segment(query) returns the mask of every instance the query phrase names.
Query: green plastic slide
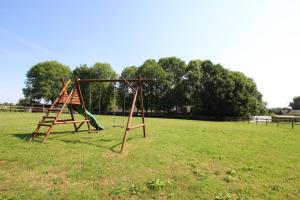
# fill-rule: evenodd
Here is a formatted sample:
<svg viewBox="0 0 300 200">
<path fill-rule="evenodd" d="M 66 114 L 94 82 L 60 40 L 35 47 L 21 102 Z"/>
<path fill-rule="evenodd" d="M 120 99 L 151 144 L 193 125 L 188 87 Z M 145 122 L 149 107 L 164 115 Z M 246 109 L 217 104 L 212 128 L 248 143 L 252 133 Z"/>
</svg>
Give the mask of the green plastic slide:
<svg viewBox="0 0 300 200">
<path fill-rule="evenodd" d="M 96 119 L 94 115 L 88 111 L 86 109 L 86 112 L 89 118 L 90 122 L 90 124 L 98 130 L 104 130 L 104 127 L 101 125 L 99 123 Z"/>
<path fill-rule="evenodd" d="M 96 130 L 104 130 L 104 128 L 97 120 L 93 114 L 86 110 L 84 111 L 82 107 L 80 106 L 75 106 L 73 105 L 74 110 L 76 110 L 79 114 L 84 115 L 85 113 L 87 114 L 90 121 L 90 123 L 94 128 L 95 126 Z"/>
</svg>

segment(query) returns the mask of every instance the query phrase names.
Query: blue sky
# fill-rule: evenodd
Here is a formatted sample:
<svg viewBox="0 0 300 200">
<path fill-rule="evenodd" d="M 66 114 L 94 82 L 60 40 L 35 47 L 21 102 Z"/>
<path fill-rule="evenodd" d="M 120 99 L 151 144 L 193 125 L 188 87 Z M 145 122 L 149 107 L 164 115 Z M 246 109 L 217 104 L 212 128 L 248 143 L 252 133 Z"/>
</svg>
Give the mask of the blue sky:
<svg viewBox="0 0 300 200">
<path fill-rule="evenodd" d="M 294 0 L 253 0 L 249 1 L 231 0 L 198 0 L 192 1 L 166 0 L 162 1 L 156 0 L 147 1 L 129 0 L 93 1 L 89 0 L 81 1 L 60 1 L 52 0 L 47 1 L 29 0 L 25 1 L 3 0 L 0 4 L 0 102 L 16 102 L 22 95 L 26 73 L 30 67 L 39 62 L 47 60 L 56 60 L 73 68 L 81 64 L 91 65 L 98 61 L 110 63 L 117 72 L 121 72 L 124 67 L 131 65 L 141 65 L 143 61 L 149 58 L 157 59 L 168 56 L 177 56 L 187 62 L 192 59 L 209 59 L 216 63 L 221 63 L 224 67 L 237 71 L 242 71 L 248 76 L 254 79 L 257 85 L 269 107 L 286 106 L 293 97 L 300 95 L 300 88 L 298 84 L 300 72 L 299 54 L 300 50 L 300 1 Z"/>
</svg>

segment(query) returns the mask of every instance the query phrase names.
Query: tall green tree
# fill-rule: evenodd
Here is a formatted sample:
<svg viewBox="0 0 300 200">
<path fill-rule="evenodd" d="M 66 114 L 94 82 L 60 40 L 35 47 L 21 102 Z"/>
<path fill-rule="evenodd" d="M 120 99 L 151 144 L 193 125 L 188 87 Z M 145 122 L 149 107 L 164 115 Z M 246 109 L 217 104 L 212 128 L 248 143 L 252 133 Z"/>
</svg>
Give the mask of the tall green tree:
<svg viewBox="0 0 300 200">
<path fill-rule="evenodd" d="M 77 78 L 84 79 L 89 79 L 93 78 L 92 72 L 90 68 L 90 67 L 85 64 L 84 64 L 77 67 L 73 70 L 73 76 Z M 80 85 L 83 98 L 83 100 L 85 104 L 86 108 L 90 110 L 91 109 L 90 98 L 89 99 L 90 91 L 89 93 L 90 84 L 88 83 L 81 83 L 81 85 Z"/>
<path fill-rule="evenodd" d="M 150 110 L 156 112 L 160 109 L 159 105 L 161 104 L 164 86 L 165 84 L 166 86 L 166 73 L 158 63 L 153 59 L 148 59 L 139 67 L 137 71 L 137 75 L 149 79 L 155 79 L 155 81 L 151 82 L 145 82 L 144 85 L 143 89 L 144 101 L 144 106 L 147 113 Z"/>
<path fill-rule="evenodd" d="M 198 102 L 196 106 L 201 114 L 205 115 L 214 116 L 224 116 L 227 114 L 223 112 L 227 112 L 229 108 L 227 104 L 228 104 L 231 98 L 231 93 L 229 92 L 229 88 L 232 87 L 232 83 L 229 78 L 229 71 L 225 69 L 220 65 L 215 65 L 209 61 L 203 61 L 201 65 L 201 70 L 202 74 L 201 81 L 201 89 L 200 87 L 197 95 L 195 95 L 199 97 L 197 98 Z"/>
<path fill-rule="evenodd" d="M 255 84 L 253 80 L 247 77 L 243 74 L 239 72 L 232 72 L 224 68 L 219 64 L 214 65 L 211 61 L 208 60 L 201 63 L 201 72 L 202 76 L 200 80 L 200 87 L 196 90 L 194 95 L 196 101 L 194 101 L 193 108 L 194 114 L 200 115 L 204 115 L 220 117 L 231 116 L 243 116 L 252 114 L 253 115 L 265 112 L 265 105 L 262 100 L 262 96 L 257 89 Z"/>
<path fill-rule="evenodd" d="M 92 111 L 98 111 L 99 115 L 100 111 L 105 112 L 112 111 L 114 105 L 115 93 L 115 89 L 118 86 L 114 83 L 102 82 L 104 83 L 93 83 L 91 87 L 92 91 Z M 117 74 L 114 70 L 110 64 L 97 62 L 91 68 L 91 70 L 92 78 L 97 79 L 115 79 L 117 78 Z"/>
<path fill-rule="evenodd" d="M 233 95 L 232 100 L 232 110 L 231 115 L 234 116 L 241 116 L 258 115 L 265 114 L 266 112 L 266 104 L 262 99 L 262 95 L 257 89 L 257 87 L 254 81 L 250 78 L 244 75 L 243 73 L 239 72 L 230 72 L 230 77 L 233 81 L 234 83 L 234 88 L 230 88 Z"/>
<path fill-rule="evenodd" d="M 92 112 L 100 113 L 100 111 L 103 112 L 111 111 L 112 107 L 113 93 L 113 89 L 114 85 L 110 83 L 81 83 L 81 88 L 84 100 L 87 108 Z M 73 74 L 76 77 L 83 79 L 113 79 L 117 77 L 117 73 L 115 72 L 110 64 L 97 62 L 91 68 L 86 65 L 82 65 L 74 69 Z"/>
<path fill-rule="evenodd" d="M 294 97 L 292 102 L 290 102 L 289 106 L 293 108 L 292 109 L 300 110 L 300 96 L 295 96 L 297 97 Z"/>
<path fill-rule="evenodd" d="M 201 100 L 202 99 L 198 98 L 197 92 L 201 90 L 201 82 L 202 74 L 201 67 L 202 61 L 200 60 L 191 60 L 188 64 L 186 69 L 184 82 L 185 88 L 186 98 L 188 106 L 189 105 L 194 105 L 193 110 L 193 112 L 199 113 L 199 109 L 201 109 L 197 106 L 201 105 Z"/>
<path fill-rule="evenodd" d="M 24 95 L 26 99 L 30 99 L 32 101 L 41 101 L 41 100 L 53 102 L 59 93 L 62 88 L 62 83 L 59 77 L 62 77 L 66 79 L 71 77 L 71 69 L 67 66 L 60 63 L 56 61 L 46 61 L 37 64 L 30 68 L 30 70 L 26 73 L 27 78 L 25 82 L 25 87 L 23 90 Z"/>
<path fill-rule="evenodd" d="M 118 91 L 116 95 L 117 106 L 118 105 L 121 109 L 122 107 L 122 111 L 126 111 L 130 108 L 134 92 L 126 83 L 122 82 L 118 84 Z M 134 66 L 129 66 L 124 68 L 121 74 L 120 79 L 132 79 L 137 78 L 137 75 L 138 67 L 133 65 Z M 136 87 L 133 82 L 132 84 L 134 84 L 131 86 Z"/>
<path fill-rule="evenodd" d="M 162 99 L 160 107 L 169 112 L 171 111 L 171 109 L 175 107 L 177 113 L 179 105 L 180 106 L 185 106 L 187 101 L 186 102 L 186 97 L 183 84 L 184 84 L 183 81 L 186 70 L 186 66 L 185 62 L 180 59 L 176 57 L 167 57 L 165 58 L 160 58 L 158 62 L 158 65 L 165 71 L 166 75 L 164 87 L 163 91 L 164 91 L 163 99 Z"/>
</svg>

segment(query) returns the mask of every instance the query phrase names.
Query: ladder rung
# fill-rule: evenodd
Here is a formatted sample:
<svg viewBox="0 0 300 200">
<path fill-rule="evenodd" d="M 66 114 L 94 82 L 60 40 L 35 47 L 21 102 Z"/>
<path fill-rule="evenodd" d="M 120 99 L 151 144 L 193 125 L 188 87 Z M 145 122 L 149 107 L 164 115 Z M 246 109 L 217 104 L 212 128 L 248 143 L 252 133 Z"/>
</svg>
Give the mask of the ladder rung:
<svg viewBox="0 0 300 200">
<path fill-rule="evenodd" d="M 45 120 L 44 123 L 53 123 L 55 121 L 53 120 Z"/>
<path fill-rule="evenodd" d="M 57 122 L 61 122 L 70 121 L 75 121 L 72 119 L 60 119 L 62 120 L 57 120 Z"/>
<path fill-rule="evenodd" d="M 53 125 L 51 124 L 43 124 L 39 123 L 38 126 L 46 126 L 51 127 Z"/>
<path fill-rule="evenodd" d="M 55 116 L 43 116 L 43 118 L 48 118 L 55 119 L 57 117 Z"/>
<path fill-rule="evenodd" d="M 63 124 L 78 123 L 88 122 L 90 120 L 80 120 L 76 121 L 57 121 L 53 124 L 56 125 Z"/>
<path fill-rule="evenodd" d="M 51 108 L 53 109 L 48 109 L 48 111 L 60 111 L 62 109 L 55 108 Z"/>
</svg>

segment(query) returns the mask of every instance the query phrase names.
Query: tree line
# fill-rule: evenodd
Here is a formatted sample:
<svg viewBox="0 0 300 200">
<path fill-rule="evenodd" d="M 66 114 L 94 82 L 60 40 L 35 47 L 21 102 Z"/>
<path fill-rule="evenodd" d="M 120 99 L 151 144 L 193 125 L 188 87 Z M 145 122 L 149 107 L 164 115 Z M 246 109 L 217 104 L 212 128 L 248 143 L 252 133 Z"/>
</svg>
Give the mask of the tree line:
<svg viewBox="0 0 300 200">
<path fill-rule="evenodd" d="M 83 79 L 110 79 L 117 78 L 124 79 L 135 78 L 139 76 L 156 79 L 156 82 L 145 83 L 144 88 L 144 104 L 146 112 L 157 113 L 189 113 L 193 115 L 225 117 L 235 116 L 234 117 L 263 114 L 266 110 L 266 105 L 262 99 L 262 95 L 258 90 L 255 82 L 250 78 L 240 72 L 231 71 L 225 68 L 220 64 L 215 64 L 208 60 L 192 60 L 187 63 L 176 57 L 165 57 L 158 60 L 152 59 L 148 59 L 140 66 L 129 66 L 124 68 L 121 74 L 117 74 L 110 64 L 98 62 L 91 66 L 85 65 L 81 65 L 72 70 L 67 66 L 55 61 L 48 61 L 39 63 L 33 66 L 26 74 L 27 77 L 23 91 L 25 98 L 19 101 L 24 104 L 28 103 L 51 102 L 56 98 L 62 86 L 60 79 L 61 75 L 64 79 L 77 77 Z M 128 110 L 134 92 L 124 83 L 115 84 L 107 83 L 96 83 L 90 84 L 86 83 L 81 85 L 84 98 L 88 109 L 94 112 L 110 112 L 117 106 L 122 109 Z"/>
</svg>

